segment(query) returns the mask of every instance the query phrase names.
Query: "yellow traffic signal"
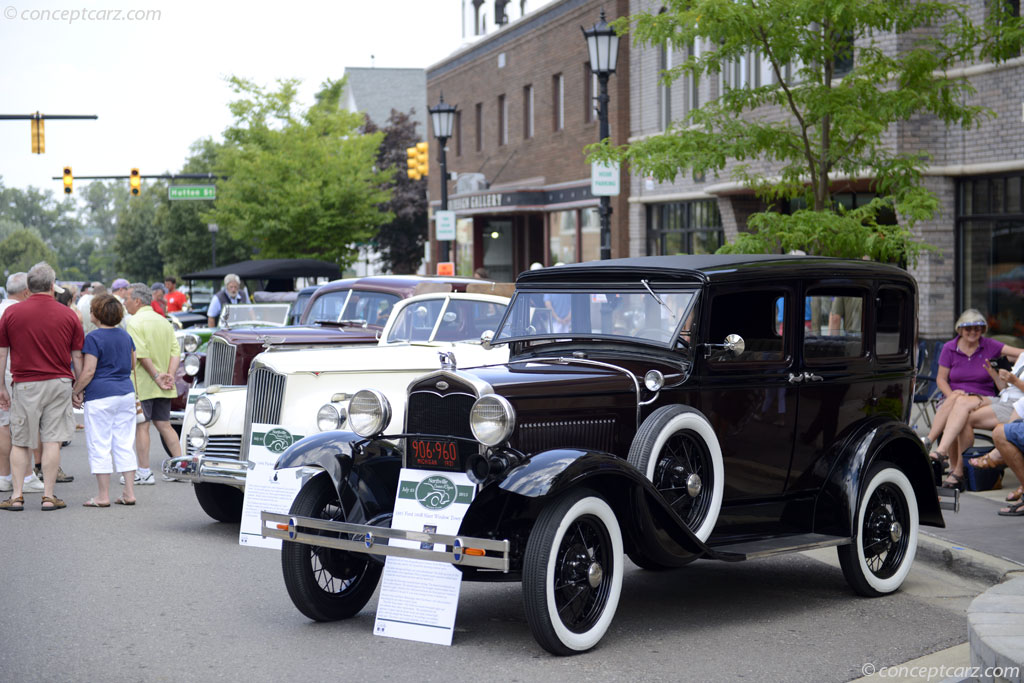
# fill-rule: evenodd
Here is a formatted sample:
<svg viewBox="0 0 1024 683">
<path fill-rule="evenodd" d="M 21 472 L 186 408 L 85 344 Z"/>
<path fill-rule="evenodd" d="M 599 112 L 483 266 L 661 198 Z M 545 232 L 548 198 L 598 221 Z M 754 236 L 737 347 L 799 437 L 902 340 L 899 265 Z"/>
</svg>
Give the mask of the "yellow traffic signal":
<svg viewBox="0 0 1024 683">
<path fill-rule="evenodd" d="M 132 168 L 129 176 L 130 192 L 131 196 L 138 196 L 141 188 L 141 177 L 138 168 Z"/>
<path fill-rule="evenodd" d="M 63 168 L 63 176 L 64 194 L 72 194 L 72 186 L 73 178 L 71 166 L 67 166 Z"/>
<path fill-rule="evenodd" d="M 418 151 L 416 146 L 407 148 L 407 177 L 413 180 L 418 180 L 421 176 L 419 172 Z"/>
<path fill-rule="evenodd" d="M 429 168 L 428 147 L 428 143 L 424 141 L 416 143 L 417 157 L 417 168 L 418 172 L 421 177 L 427 177 Z"/>
<path fill-rule="evenodd" d="M 36 118 L 31 119 L 31 147 L 32 153 L 41 154 L 45 153 L 45 141 L 44 120 L 40 117 L 38 112 L 36 112 Z"/>
</svg>

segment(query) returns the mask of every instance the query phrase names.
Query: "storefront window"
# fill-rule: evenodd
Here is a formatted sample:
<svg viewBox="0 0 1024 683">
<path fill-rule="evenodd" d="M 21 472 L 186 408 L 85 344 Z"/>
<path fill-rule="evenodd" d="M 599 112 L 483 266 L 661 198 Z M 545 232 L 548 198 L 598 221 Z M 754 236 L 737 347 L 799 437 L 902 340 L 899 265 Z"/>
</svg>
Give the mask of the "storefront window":
<svg viewBox="0 0 1024 683">
<path fill-rule="evenodd" d="M 483 266 L 487 269 L 489 279 L 500 282 L 513 282 L 516 274 L 513 268 L 513 250 L 514 238 L 512 220 L 495 220 L 491 219 L 485 224 L 482 235 L 483 247 Z"/>
<path fill-rule="evenodd" d="M 959 278 L 963 303 L 959 308 L 976 307 L 987 317 L 990 333 L 1024 338 L 1024 212 L 1021 206 L 1021 175 L 965 179 L 958 184 L 957 205 Z"/>
<path fill-rule="evenodd" d="M 598 209 L 593 208 L 581 210 L 581 231 L 582 261 L 600 260 L 600 255 L 601 238 L 600 231 L 600 217 Z"/>
<path fill-rule="evenodd" d="M 458 218 L 456 222 L 456 235 L 455 250 L 456 274 L 460 276 L 472 277 L 474 272 L 473 257 L 473 249 L 474 245 L 473 238 L 473 218 Z"/>
<path fill-rule="evenodd" d="M 699 254 L 714 253 L 724 242 L 724 233 L 716 200 L 711 199 L 648 205 L 647 213 L 648 255 Z"/>
<path fill-rule="evenodd" d="M 550 239 L 549 244 L 550 256 L 552 264 L 559 263 L 573 263 L 577 261 L 576 255 L 577 223 L 577 211 L 570 211 L 550 212 Z"/>
</svg>

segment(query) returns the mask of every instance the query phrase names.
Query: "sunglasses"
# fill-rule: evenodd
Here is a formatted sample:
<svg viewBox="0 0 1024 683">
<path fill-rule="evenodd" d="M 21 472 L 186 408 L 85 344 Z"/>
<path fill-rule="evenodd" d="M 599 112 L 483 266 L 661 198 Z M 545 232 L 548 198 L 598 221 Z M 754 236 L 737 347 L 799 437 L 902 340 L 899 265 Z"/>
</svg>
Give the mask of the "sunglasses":
<svg viewBox="0 0 1024 683">
<path fill-rule="evenodd" d="M 986 328 L 986 324 L 968 324 L 962 325 L 959 328 L 967 331 L 976 331 L 981 332 Z"/>
</svg>

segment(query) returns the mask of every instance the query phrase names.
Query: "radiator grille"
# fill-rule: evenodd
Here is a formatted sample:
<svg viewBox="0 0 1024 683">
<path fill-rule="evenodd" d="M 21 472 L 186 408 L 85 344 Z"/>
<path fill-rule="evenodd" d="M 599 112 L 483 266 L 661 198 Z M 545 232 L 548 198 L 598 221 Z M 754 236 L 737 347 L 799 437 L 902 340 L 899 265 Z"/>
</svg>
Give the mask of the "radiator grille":
<svg viewBox="0 0 1024 683">
<path fill-rule="evenodd" d="M 206 371 L 205 382 L 207 386 L 218 385 L 234 385 L 233 376 L 236 347 L 215 335 L 210 340 L 207 347 Z"/>
<path fill-rule="evenodd" d="M 219 435 L 209 437 L 207 446 L 203 452 L 205 455 L 212 456 L 239 459 L 241 451 L 242 435 Z M 198 455 L 198 451 L 190 444 L 188 439 L 185 439 L 187 457 Z"/>
<path fill-rule="evenodd" d="M 253 424 L 280 424 L 286 377 L 265 367 L 255 367 L 250 370 L 246 394 L 245 423 L 243 437 L 243 459 L 248 460 L 248 446 L 250 442 Z"/>
<path fill-rule="evenodd" d="M 532 453 L 555 448 L 573 448 L 614 452 L 615 418 L 608 417 L 590 419 L 537 422 L 525 422 L 518 425 L 512 439 L 512 446 L 525 453 Z"/>
<path fill-rule="evenodd" d="M 434 392 L 414 392 L 409 395 L 407 407 L 407 432 L 413 434 L 433 434 L 473 438 L 469 423 L 470 412 L 476 396 L 459 393 L 455 393 L 442 396 Z"/>
</svg>

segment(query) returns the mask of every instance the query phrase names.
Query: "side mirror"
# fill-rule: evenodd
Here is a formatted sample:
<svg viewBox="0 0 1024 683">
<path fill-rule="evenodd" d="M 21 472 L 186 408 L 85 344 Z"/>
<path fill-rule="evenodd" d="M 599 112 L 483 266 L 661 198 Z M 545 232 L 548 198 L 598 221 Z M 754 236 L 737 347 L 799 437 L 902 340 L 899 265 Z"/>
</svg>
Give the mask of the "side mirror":
<svg viewBox="0 0 1024 683">
<path fill-rule="evenodd" d="M 733 357 L 739 357 L 745 350 L 745 341 L 739 334 L 730 334 L 726 336 L 724 343 L 717 344 L 713 343 L 707 343 L 703 345 L 705 350 L 705 358 L 709 358 L 714 350 L 721 351 L 728 354 Z"/>
<path fill-rule="evenodd" d="M 481 345 L 485 350 L 489 350 L 493 347 L 492 342 L 494 335 L 494 330 L 485 330 L 481 335 L 480 339 Z"/>
</svg>

